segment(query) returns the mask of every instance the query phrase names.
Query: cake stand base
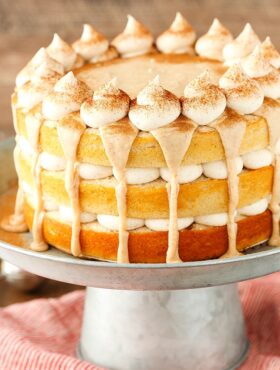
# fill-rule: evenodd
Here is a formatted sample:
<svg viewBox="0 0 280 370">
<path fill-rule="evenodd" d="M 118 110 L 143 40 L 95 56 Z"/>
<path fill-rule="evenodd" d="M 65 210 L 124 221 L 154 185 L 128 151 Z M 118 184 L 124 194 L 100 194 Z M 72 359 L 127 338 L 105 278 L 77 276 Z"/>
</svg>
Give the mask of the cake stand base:
<svg viewBox="0 0 280 370">
<path fill-rule="evenodd" d="M 216 370 L 235 369 L 246 357 L 248 345 L 244 329 L 243 315 L 236 284 L 230 284 L 216 287 L 181 290 L 155 291 L 130 291 L 94 288 L 87 288 L 84 313 L 84 318 L 79 349 L 79 357 L 89 362 L 115 370 L 176 370 Z"/>
</svg>

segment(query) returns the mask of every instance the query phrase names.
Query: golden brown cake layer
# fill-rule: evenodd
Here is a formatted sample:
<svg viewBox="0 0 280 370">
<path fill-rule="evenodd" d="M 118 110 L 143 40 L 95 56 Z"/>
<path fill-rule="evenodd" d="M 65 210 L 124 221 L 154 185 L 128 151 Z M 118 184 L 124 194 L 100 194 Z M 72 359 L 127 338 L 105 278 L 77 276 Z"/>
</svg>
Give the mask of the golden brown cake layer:
<svg viewBox="0 0 280 370">
<path fill-rule="evenodd" d="M 178 204 L 178 217 L 185 217 L 227 212 L 228 202 L 228 189 L 227 180 L 215 180 L 207 178 L 201 178 L 193 182 L 180 185 Z M 157 180 L 143 185 L 128 185 L 127 202 L 128 217 L 143 218 L 169 218 L 169 210 L 166 183 L 162 180 Z M 114 178 L 108 178 L 101 180 L 81 181 L 80 186 L 80 203 L 83 211 L 101 214 L 108 214 L 117 215 L 117 208 L 115 192 L 115 186 L 116 182 Z M 267 196 L 271 193 L 273 174 L 273 166 L 269 166 L 254 170 L 243 171 L 239 176 L 239 208 L 253 203 Z M 57 200 L 58 203 L 69 204 L 69 198 L 65 190 L 64 177 L 64 172 L 58 172 L 42 170 L 41 177 L 43 193 L 47 194 Z M 33 180 L 31 169 L 31 163 L 23 156 L 21 156 L 20 165 L 20 178 L 32 186 Z"/>
<path fill-rule="evenodd" d="M 193 136 L 191 144 L 182 162 L 183 165 L 194 164 L 198 164 L 225 159 L 223 146 L 217 131 L 208 127 L 199 127 Z M 129 157 L 127 167 L 165 167 L 166 163 L 160 146 L 154 137 L 149 133 L 140 132 L 134 142 Z M 87 129 L 82 136 L 78 149 L 77 158 L 81 162 L 85 162 L 100 165 L 110 165 L 103 146 L 101 138 L 97 129 Z M 240 154 L 244 154 L 253 151 L 268 147 L 269 135 L 266 121 L 263 118 L 254 116 L 243 116 L 247 124 L 246 131 L 240 149 Z M 56 127 L 45 124 L 41 127 L 40 140 L 41 150 L 57 156 L 63 156 L 62 148 L 58 138 Z M 17 110 L 17 116 L 20 133 L 26 137 L 25 119 L 25 115 L 22 110 Z M 79 112 L 68 116 L 69 121 L 79 119 Z M 178 120 L 186 120 L 182 115 Z M 40 110 L 40 107 L 35 108 Z"/>
<path fill-rule="evenodd" d="M 191 228 L 180 231 L 179 244 L 179 252 L 180 256 L 183 261 L 191 261 L 211 259 L 221 257 L 226 251 L 228 246 L 227 227 L 222 225 L 221 227 L 208 227 L 204 229 Z M 168 232 L 155 232 L 144 228 L 130 232 L 128 245 L 129 251 L 129 258 L 131 263 L 165 263 L 168 241 Z M 116 260 L 118 245 L 118 233 L 107 231 L 95 222 L 94 224 L 82 225 L 80 237 L 83 256 L 103 260 Z M 259 215 L 247 217 L 237 222 L 238 226 L 237 241 L 237 250 L 242 251 L 249 247 L 268 239 L 271 233 L 271 214 L 269 210 Z M 62 222 L 51 213 L 47 213 L 44 219 L 43 230 L 45 240 L 50 244 L 65 252 L 70 253 L 71 225 Z M 29 228 L 31 228 L 33 216 L 33 208 L 25 201 L 25 215 Z"/>
</svg>

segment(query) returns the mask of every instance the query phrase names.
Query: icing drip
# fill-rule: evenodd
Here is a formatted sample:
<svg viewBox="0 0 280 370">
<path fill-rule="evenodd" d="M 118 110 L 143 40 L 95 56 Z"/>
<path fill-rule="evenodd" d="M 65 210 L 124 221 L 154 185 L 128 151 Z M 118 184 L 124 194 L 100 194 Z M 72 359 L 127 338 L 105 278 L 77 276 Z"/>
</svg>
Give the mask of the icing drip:
<svg viewBox="0 0 280 370">
<path fill-rule="evenodd" d="M 271 237 L 269 241 L 269 245 L 279 247 L 280 245 L 279 225 L 280 219 L 280 153 L 279 149 L 280 133 L 279 116 L 280 118 L 280 105 L 278 101 L 272 99 L 266 98 L 262 106 L 255 114 L 259 115 L 266 118 L 268 124 L 270 141 L 270 149 L 275 156 L 274 163 L 274 177 L 273 184 L 272 195 L 270 203 L 270 209 L 272 213 L 272 233 Z"/>
<path fill-rule="evenodd" d="M 236 159 L 239 154 L 239 150 L 246 128 L 246 123 L 243 117 L 233 111 L 228 109 L 222 117 L 217 121 L 213 125 L 219 133 L 224 149 L 228 175 L 228 194 L 229 198 L 228 211 L 228 220 L 227 224 L 228 236 L 228 250 L 223 257 L 231 257 L 239 255 L 236 247 L 237 229 L 237 225 L 235 221 L 235 217 L 238 205 L 239 197 L 239 190 L 238 186 L 239 182 L 239 178 L 237 172 Z"/>
<path fill-rule="evenodd" d="M 81 213 L 79 201 L 79 186 L 80 182 L 78 170 L 78 166 L 76 162 L 77 149 L 82 135 L 86 128 L 86 127 L 78 118 L 73 115 L 69 115 L 58 122 L 58 136 L 66 159 L 65 180 L 65 187 L 69 197 L 73 216 L 71 242 L 71 253 L 75 256 L 80 256 L 82 255 L 80 243 L 80 215 Z"/>
<path fill-rule="evenodd" d="M 169 202 L 169 222 L 168 243 L 168 247 L 166 259 L 166 263 L 172 263 L 181 262 L 179 255 L 179 242 L 178 219 L 178 195 L 179 191 L 178 174 L 179 167 L 188 149 L 191 142 L 192 136 L 197 126 L 189 120 L 183 119 L 182 121 L 178 120 L 168 126 L 162 127 L 152 131 L 151 132 L 160 144 L 162 150 L 171 175 L 170 181 L 168 182 L 167 187 Z"/>
<path fill-rule="evenodd" d="M 117 263 L 129 263 L 128 241 L 129 235 L 126 227 L 127 209 L 126 201 L 127 187 L 125 173 L 125 169 L 129 154 L 134 140 L 137 135 L 138 131 L 136 128 L 129 123 L 128 119 L 124 119 L 116 122 L 99 128 L 106 154 L 110 161 L 117 181 L 117 185 L 115 190 L 116 194 L 117 204 L 119 219 L 119 243 L 117 257 Z"/>
<path fill-rule="evenodd" d="M 40 178 L 41 168 L 39 159 L 40 153 L 39 146 L 39 142 L 40 128 L 43 122 L 42 116 L 38 113 L 34 115 L 30 114 L 26 116 L 26 128 L 27 132 L 28 140 L 32 146 L 35 155 L 33 159 L 32 170 L 34 182 L 35 190 L 35 206 L 32 229 L 33 241 L 30 246 L 32 250 L 39 251 L 44 251 L 48 249 L 48 245 L 44 241 L 42 229 L 43 229 L 44 211 L 44 206 L 43 197 Z"/>
<path fill-rule="evenodd" d="M 19 134 L 18 124 L 17 120 L 16 103 L 16 94 L 14 93 L 11 98 L 12 111 L 14 127 L 16 134 L 16 145 L 13 153 L 15 166 L 18 178 L 18 187 L 15 205 L 14 213 L 1 221 L 1 228 L 7 231 L 12 232 L 23 232 L 28 231 L 28 227 L 25 221 L 24 213 L 23 208 L 24 210 L 24 192 L 22 187 L 22 183 L 20 179 L 19 162 L 20 149 L 18 144 Z"/>
</svg>

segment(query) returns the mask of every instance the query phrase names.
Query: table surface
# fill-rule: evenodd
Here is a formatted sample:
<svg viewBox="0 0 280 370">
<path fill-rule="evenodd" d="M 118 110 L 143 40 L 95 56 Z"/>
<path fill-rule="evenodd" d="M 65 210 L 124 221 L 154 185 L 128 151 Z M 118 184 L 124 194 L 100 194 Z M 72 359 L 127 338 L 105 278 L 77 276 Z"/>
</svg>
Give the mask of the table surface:
<svg viewBox="0 0 280 370">
<path fill-rule="evenodd" d="M 1 114 L 0 129 L 0 140 L 13 134 L 10 107 L 10 98 L 14 85 L 15 77 L 18 72 L 41 46 L 46 46 L 51 40 L 53 32 L 58 32 L 62 37 L 71 42 L 78 38 L 83 23 L 89 23 L 93 25 L 110 39 L 124 28 L 126 20 L 126 14 L 132 14 L 146 25 L 156 35 L 168 27 L 177 11 L 181 11 L 191 23 L 199 35 L 206 32 L 214 17 L 218 17 L 236 36 L 247 21 L 251 22 L 258 35 L 262 40 L 269 34 L 276 46 L 280 49 L 280 34 L 278 30 L 280 14 L 280 0 L 237 0 L 233 1 L 223 0 L 175 0 L 171 2 L 167 0 L 143 0 L 139 1 L 131 0 L 116 1 L 112 0 L 101 0 L 97 1 L 83 0 L 76 2 L 69 0 L 16 0 L 12 2 L 8 0 L 0 0 L 0 110 Z M 0 278 L 0 306 L 42 296 L 56 296 L 77 288 L 71 285 L 48 281 L 36 293 L 28 294 L 19 292 L 14 288 L 9 287 L 5 281 Z"/>
</svg>

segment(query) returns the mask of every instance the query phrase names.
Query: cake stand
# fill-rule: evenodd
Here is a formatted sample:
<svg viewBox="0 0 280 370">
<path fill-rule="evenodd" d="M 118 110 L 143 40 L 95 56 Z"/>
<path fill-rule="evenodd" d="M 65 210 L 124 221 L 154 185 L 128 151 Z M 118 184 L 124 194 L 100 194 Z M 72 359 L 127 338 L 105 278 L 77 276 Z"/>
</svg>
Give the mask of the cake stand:
<svg viewBox="0 0 280 370">
<path fill-rule="evenodd" d="M 27 271 L 44 277 L 87 287 L 82 330 L 79 347 L 77 353 L 79 357 L 87 361 L 115 370 L 216 370 L 235 369 L 245 359 L 248 349 L 248 343 L 244 328 L 243 316 L 236 284 L 237 282 L 262 276 L 280 270 L 280 248 L 268 248 L 265 243 L 244 256 L 230 259 L 174 264 L 119 264 L 80 259 L 65 254 L 53 248 L 46 252 L 40 253 L 29 250 L 30 235 L 26 234 L 19 243 L 10 243 L 2 232 L 0 244 L 0 257 Z M 3 158 L 12 150 L 13 141 L 1 143 L 0 154 L 0 163 L 4 163 Z M 0 188 L 2 192 L 7 188 L 7 178 L 11 179 L 15 175 L 12 166 L 10 172 L 4 179 L 0 175 Z"/>
</svg>

